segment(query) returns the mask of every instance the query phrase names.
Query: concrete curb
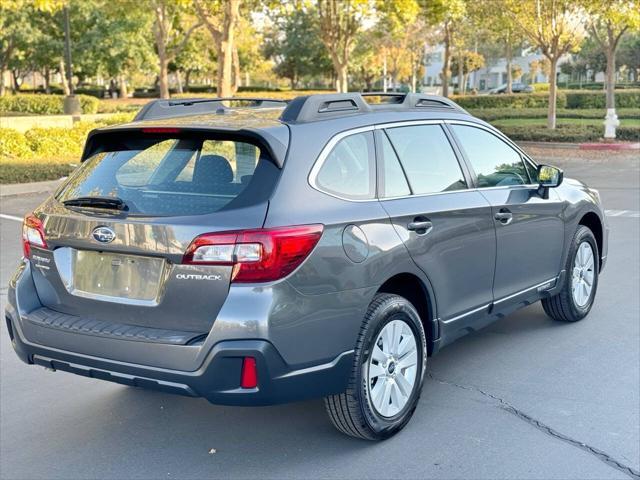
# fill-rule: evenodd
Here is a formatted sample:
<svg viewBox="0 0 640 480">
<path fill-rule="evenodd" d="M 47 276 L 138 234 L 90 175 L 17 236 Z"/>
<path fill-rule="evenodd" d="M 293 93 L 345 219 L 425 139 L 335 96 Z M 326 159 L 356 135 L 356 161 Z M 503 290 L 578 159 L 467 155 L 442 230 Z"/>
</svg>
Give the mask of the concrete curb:
<svg viewBox="0 0 640 480">
<path fill-rule="evenodd" d="M 0 198 L 22 195 L 25 195 L 51 192 L 56 189 L 63 179 L 63 178 L 51 181 L 11 184 L 0 184 Z"/>
<path fill-rule="evenodd" d="M 630 143 L 631 142 L 623 143 L 571 143 L 549 142 L 516 141 L 517 144 L 523 147 L 545 148 L 558 149 L 568 149 L 591 150 L 619 151 L 640 150 L 640 142 Z"/>
<path fill-rule="evenodd" d="M 580 150 L 598 150 L 617 151 L 640 150 L 640 143 L 584 143 L 580 145 Z"/>
</svg>

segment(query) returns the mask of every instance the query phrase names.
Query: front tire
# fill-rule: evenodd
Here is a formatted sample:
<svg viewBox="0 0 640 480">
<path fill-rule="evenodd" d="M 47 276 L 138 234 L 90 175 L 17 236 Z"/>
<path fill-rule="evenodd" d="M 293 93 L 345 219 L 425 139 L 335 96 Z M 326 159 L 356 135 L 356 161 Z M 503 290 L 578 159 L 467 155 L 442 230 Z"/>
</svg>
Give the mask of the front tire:
<svg viewBox="0 0 640 480">
<path fill-rule="evenodd" d="M 569 322 L 579 321 L 587 315 L 592 307 L 598 286 L 599 266 L 599 255 L 597 243 L 591 230 L 585 226 L 580 225 L 573 237 L 565 269 L 566 273 L 564 283 L 560 292 L 554 296 L 542 300 L 542 305 L 546 314 L 555 320 Z"/>
<path fill-rule="evenodd" d="M 410 419 L 418 403 L 423 383 L 427 357 L 426 338 L 419 315 L 411 303 L 401 296 L 382 293 L 376 295 L 367 310 L 356 344 L 353 367 L 347 390 L 343 393 L 326 397 L 325 404 L 329 417 L 336 428 L 347 435 L 370 440 L 380 440 L 390 437 L 402 429 Z"/>
</svg>

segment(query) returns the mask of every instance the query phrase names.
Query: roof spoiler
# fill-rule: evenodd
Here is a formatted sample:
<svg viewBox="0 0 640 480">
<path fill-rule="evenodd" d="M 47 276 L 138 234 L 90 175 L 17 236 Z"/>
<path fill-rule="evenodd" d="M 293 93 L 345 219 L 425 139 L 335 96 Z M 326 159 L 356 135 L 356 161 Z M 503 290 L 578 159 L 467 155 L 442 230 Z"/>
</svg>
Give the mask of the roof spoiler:
<svg viewBox="0 0 640 480">
<path fill-rule="evenodd" d="M 288 101 L 284 100 L 265 98 L 255 98 L 230 97 L 226 98 L 186 98 L 170 100 L 166 99 L 160 99 L 151 101 L 144 105 L 140 111 L 135 116 L 133 121 L 161 119 L 186 115 L 211 114 L 224 114 L 239 109 L 248 109 L 281 108 L 287 105 Z"/>
<path fill-rule="evenodd" d="M 434 95 L 417 93 L 377 92 L 330 94 L 322 94 L 297 97 L 288 103 L 280 118 L 283 122 L 292 123 L 303 123 L 341 116 L 383 110 L 414 111 L 439 109 L 452 110 L 462 113 L 469 113 L 456 103 L 445 97 Z M 378 103 L 368 103 L 365 99 L 369 97 L 379 97 L 382 101 Z"/>
<path fill-rule="evenodd" d="M 238 129 L 230 128 L 204 128 L 187 126 L 176 128 L 168 127 L 167 130 L 179 130 L 178 135 L 203 134 L 222 139 L 235 139 L 239 141 L 245 140 L 263 146 L 276 165 L 281 168 L 284 163 L 288 146 L 275 136 L 264 130 L 245 128 Z M 138 135 L 146 130 L 158 130 L 158 134 L 162 135 L 163 127 L 147 127 L 130 123 L 122 125 L 103 127 L 90 131 L 86 140 L 81 158 L 81 163 L 94 154 L 109 151 L 109 147 L 125 148 L 132 138 L 132 134 Z"/>
</svg>

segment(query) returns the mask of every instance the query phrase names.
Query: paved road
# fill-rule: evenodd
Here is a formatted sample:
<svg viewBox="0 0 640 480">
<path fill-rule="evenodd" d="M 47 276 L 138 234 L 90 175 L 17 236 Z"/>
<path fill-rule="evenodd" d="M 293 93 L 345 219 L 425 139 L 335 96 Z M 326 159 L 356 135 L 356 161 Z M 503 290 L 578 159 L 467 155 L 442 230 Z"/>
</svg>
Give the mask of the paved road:
<svg viewBox="0 0 640 480">
<path fill-rule="evenodd" d="M 626 213 L 611 217 L 610 255 L 593 311 L 585 321 L 569 325 L 552 322 L 536 304 L 448 347 L 430 361 L 428 378 L 417 413 L 404 431 L 387 442 L 376 444 L 349 439 L 335 432 L 325 416 L 321 400 L 274 407 L 240 408 L 213 406 L 204 401 L 141 390 L 23 365 L 13 354 L 4 323 L 0 329 L 0 478 L 23 478 L 277 478 L 640 478 L 626 469 L 640 470 L 639 406 L 640 352 L 640 219 L 633 215 L 640 210 L 640 159 L 638 155 L 608 156 L 569 151 L 554 155 L 541 151 L 540 160 L 561 165 L 569 176 L 581 178 L 600 189 L 607 208 Z M 0 216 L 0 278 L 2 309 L 6 300 L 6 283 L 19 255 L 19 222 Z M 19 217 L 42 200 L 42 196 L 2 200 L 2 214 Z"/>
</svg>

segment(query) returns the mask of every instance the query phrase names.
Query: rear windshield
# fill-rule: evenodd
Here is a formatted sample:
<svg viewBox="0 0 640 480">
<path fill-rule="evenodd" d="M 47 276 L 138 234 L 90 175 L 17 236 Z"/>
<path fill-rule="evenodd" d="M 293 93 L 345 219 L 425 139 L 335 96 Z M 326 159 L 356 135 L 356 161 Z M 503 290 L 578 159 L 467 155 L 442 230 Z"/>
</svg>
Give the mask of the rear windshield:
<svg viewBox="0 0 640 480">
<path fill-rule="evenodd" d="M 164 138 L 142 140 L 125 146 L 121 144 L 112 151 L 103 151 L 88 158 L 72 175 L 56 197 L 62 202 L 81 197 L 114 197 L 123 201 L 128 214 L 151 216 L 198 215 L 255 204 L 267 199 L 278 173 L 278 168 L 257 145 L 235 140 L 183 138 Z"/>
</svg>

